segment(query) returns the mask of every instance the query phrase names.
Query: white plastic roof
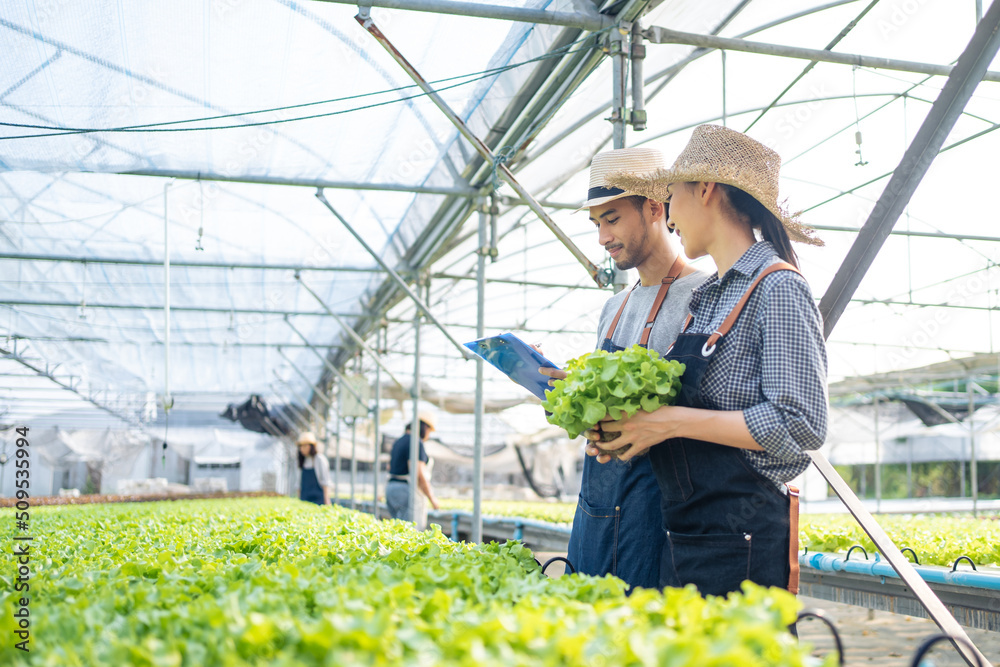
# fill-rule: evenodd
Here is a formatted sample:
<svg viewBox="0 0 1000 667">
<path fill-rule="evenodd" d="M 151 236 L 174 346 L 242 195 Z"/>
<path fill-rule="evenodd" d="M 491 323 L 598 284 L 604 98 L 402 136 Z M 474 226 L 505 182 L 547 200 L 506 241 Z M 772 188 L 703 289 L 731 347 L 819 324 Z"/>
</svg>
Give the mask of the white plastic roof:
<svg viewBox="0 0 1000 667">
<path fill-rule="evenodd" d="M 338 367 L 375 374 L 369 358 L 354 366 L 352 341 L 295 278 L 295 273 L 374 345 L 373 326 L 384 317 L 388 325 L 387 364 L 404 383 L 413 378 L 412 305 L 315 195 L 315 182 L 406 185 L 451 192 L 484 187 L 492 176 L 469 145 L 354 18 L 357 7 L 305 1 L 180 0 L 169 4 L 24 1 L 0 6 L 0 254 L 1 409 L 9 423 L 84 404 L 46 378 L 26 379 L 39 371 L 140 422 L 166 388 L 164 352 L 164 217 L 169 220 L 171 283 L 169 390 L 187 403 L 260 393 L 277 402 L 311 396 L 313 383 L 330 380 L 324 365 L 285 321 L 284 317 Z M 375 8 L 374 23 L 490 147 L 517 150 L 509 165 L 530 192 L 552 202 L 579 203 L 587 187 L 586 168 L 594 152 L 610 147 L 611 64 L 605 56 L 590 74 L 572 69 L 604 37 L 568 28 Z M 817 226 L 857 228 L 868 213 L 943 84 L 943 78 L 820 63 L 749 130 L 784 155 L 783 196 Z M 993 349 L 992 309 L 1000 282 L 994 241 L 891 236 L 831 340 L 831 379 L 895 370 Z M 460 342 L 475 338 L 476 203 L 465 197 L 442 194 L 327 188 L 324 196 L 386 263 L 404 275 L 429 272 L 431 309 Z M 536 216 L 505 199 L 498 224 L 498 258 L 488 268 L 486 332 L 514 330 L 560 362 L 592 348 L 599 308 L 607 297 Z M 694 48 L 650 44 L 645 62 L 648 130 L 628 133 L 627 143 L 657 146 L 672 160 L 699 122 L 722 122 L 743 131 L 808 64 L 804 61 L 727 51 L 724 77 L 718 51 L 674 69 Z M 999 84 L 983 83 L 945 145 L 992 130 L 939 156 L 896 230 L 994 236 L 997 222 L 991 194 L 1000 115 Z M 793 14 L 805 15 L 751 35 L 761 41 L 823 49 L 864 9 L 868 2 L 719 1 L 664 0 L 641 23 L 710 33 L 739 6 L 744 7 L 720 34 L 738 37 Z M 836 47 L 837 51 L 945 64 L 955 61 L 975 29 L 974 1 L 878 2 Z M 472 393 L 475 370 L 432 325 L 423 326 L 421 375 L 438 390 Z M 824 249 L 800 248 L 803 267 L 817 297 L 822 295 L 853 241 L 855 233 L 826 230 Z M 555 208 L 552 216 L 594 262 L 607 264 L 586 217 Z M 487 396 L 498 399 L 520 396 L 521 390 L 487 367 Z M 562 1 L 491 3 L 571 12 L 585 5 Z M 857 165 L 855 132 L 861 129 L 864 165 Z M 595 7 L 613 16 L 620 7 Z"/>
</svg>

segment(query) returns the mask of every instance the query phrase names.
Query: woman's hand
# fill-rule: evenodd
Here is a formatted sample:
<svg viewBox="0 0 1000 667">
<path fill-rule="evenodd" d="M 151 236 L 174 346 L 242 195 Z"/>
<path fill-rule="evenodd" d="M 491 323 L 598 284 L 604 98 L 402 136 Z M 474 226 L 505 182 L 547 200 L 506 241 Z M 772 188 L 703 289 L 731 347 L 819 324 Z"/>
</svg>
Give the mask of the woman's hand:
<svg viewBox="0 0 1000 667">
<path fill-rule="evenodd" d="M 632 417 L 619 420 L 606 419 L 600 423 L 600 430 L 606 432 L 620 432 L 620 436 L 613 440 L 600 443 L 601 447 L 608 450 L 613 450 L 632 445 L 618 455 L 619 460 L 626 461 L 645 453 L 653 446 L 667 439 L 681 436 L 680 428 L 688 408 L 673 406 L 664 406 L 651 413 L 640 410 Z M 600 433 L 596 431 L 587 431 L 584 435 L 588 438 L 587 451 L 588 455 L 596 455 L 601 463 L 607 462 L 611 457 L 600 453 L 596 446 L 596 441 L 600 439 Z"/>
</svg>

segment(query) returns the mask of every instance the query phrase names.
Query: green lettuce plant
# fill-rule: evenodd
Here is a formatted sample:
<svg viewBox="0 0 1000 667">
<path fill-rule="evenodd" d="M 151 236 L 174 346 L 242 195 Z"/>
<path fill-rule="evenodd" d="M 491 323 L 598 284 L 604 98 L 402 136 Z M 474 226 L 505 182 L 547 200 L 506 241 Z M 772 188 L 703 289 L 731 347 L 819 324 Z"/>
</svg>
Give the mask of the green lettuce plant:
<svg viewBox="0 0 1000 667">
<path fill-rule="evenodd" d="M 568 362 L 566 379 L 555 381 L 553 389 L 547 391 L 543 407 L 550 413 L 547 418 L 549 422 L 565 429 L 572 438 L 587 430 L 591 429 L 607 416 L 617 420 L 625 416 L 631 417 L 640 409 L 650 413 L 662 406 L 675 404 L 680 388 L 680 378 L 685 369 L 684 363 L 663 360 L 656 351 L 634 345 L 624 350 L 611 353 L 599 350 L 581 356 Z"/>
</svg>

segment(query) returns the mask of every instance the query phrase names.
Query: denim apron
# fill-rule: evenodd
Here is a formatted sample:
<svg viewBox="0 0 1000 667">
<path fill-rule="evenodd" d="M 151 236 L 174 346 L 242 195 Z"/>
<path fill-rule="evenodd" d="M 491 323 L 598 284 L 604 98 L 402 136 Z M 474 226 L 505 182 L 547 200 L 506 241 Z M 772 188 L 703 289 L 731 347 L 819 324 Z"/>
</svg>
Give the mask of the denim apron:
<svg viewBox="0 0 1000 667">
<path fill-rule="evenodd" d="M 790 542 L 791 499 L 752 466 L 740 449 L 686 438 L 678 438 L 665 441 L 651 448 L 649 457 L 663 497 L 662 514 L 664 537 L 659 583 L 661 587 L 680 587 L 693 582 L 703 595 L 724 595 L 731 591 L 739 591 L 741 582 L 748 579 L 763 586 L 791 587 L 790 554 L 793 545 L 797 564 L 797 540 Z M 790 264 L 779 263 L 764 269 L 716 332 L 709 334 L 687 333 L 690 315 L 677 340 L 664 357 L 686 365 L 677 405 L 704 409 L 700 386 L 712 356 L 762 278 L 774 270 L 796 270 Z"/>
<path fill-rule="evenodd" d="M 318 481 L 315 468 L 311 469 L 301 468 L 300 495 L 300 500 L 311 502 L 321 506 L 324 502 L 324 495 L 323 490 Z"/>
<path fill-rule="evenodd" d="M 648 455 L 628 462 L 613 460 L 602 465 L 588 455 L 584 463 L 580 496 L 573 523 L 567 557 L 577 572 L 598 576 L 609 574 L 617 576 L 633 587 L 657 588 L 660 576 L 660 559 L 664 543 L 664 534 L 661 528 L 661 495 Z M 676 280 L 685 264 L 679 256 L 661 286 L 651 307 L 639 344 L 646 348 L 652 326 L 672 283 Z M 610 353 L 625 349 L 613 343 L 612 338 L 631 292 L 624 300 L 610 326 L 600 349 Z"/>
</svg>

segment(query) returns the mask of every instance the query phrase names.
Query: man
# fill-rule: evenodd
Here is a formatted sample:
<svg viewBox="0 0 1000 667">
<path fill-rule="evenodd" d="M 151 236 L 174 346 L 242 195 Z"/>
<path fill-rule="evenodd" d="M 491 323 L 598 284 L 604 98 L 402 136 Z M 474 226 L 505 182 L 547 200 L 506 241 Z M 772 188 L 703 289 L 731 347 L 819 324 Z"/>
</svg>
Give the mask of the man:
<svg viewBox="0 0 1000 667">
<path fill-rule="evenodd" d="M 676 338 L 687 315 L 687 306 L 692 290 L 709 277 L 686 264 L 666 225 L 666 205 L 621 189 L 607 187 L 604 176 L 614 173 L 649 174 L 664 166 L 661 154 L 655 149 L 636 147 L 598 153 L 592 162 L 586 207 L 598 233 L 598 241 L 609 253 L 619 270 L 636 269 L 640 280 L 632 290 L 619 293 L 605 303 L 598 324 L 598 347 L 614 352 L 640 343 L 663 354 Z M 664 538 L 661 515 L 661 495 L 647 456 L 625 463 L 614 461 L 600 465 L 593 456 L 586 456 L 580 493 L 567 556 L 577 572 L 595 575 L 614 574 L 633 586 L 657 588 L 659 580 L 659 566 Z M 557 369 L 540 369 L 543 374 L 562 379 L 567 373 Z"/>
<path fill-rule="evenodd" d="M 390 514 L 393 518 L 416 522 L 418 529 L 422 530 L 426 527 L 427 519 L 424 498 L 417 494 L 417 505 L 416 512 L 411 511 L 410 502 L 409 471 L 411 426 L 408 422 L 405 434 L 395 441 L 392 448 L 389 471 L 389 477 L 386 487 L 386 500 Z M 424 445 L 429 433 L 435 430 L 435 419 L 430 413 L 422 412 L 418 414 L 420 426 L 419 458 L 417 470 L 417 481 L 418 489 L 430 502 L 434 509 L 440 509 L 430 484 L 427 468 L 428 457 Z"/>
</svg>

